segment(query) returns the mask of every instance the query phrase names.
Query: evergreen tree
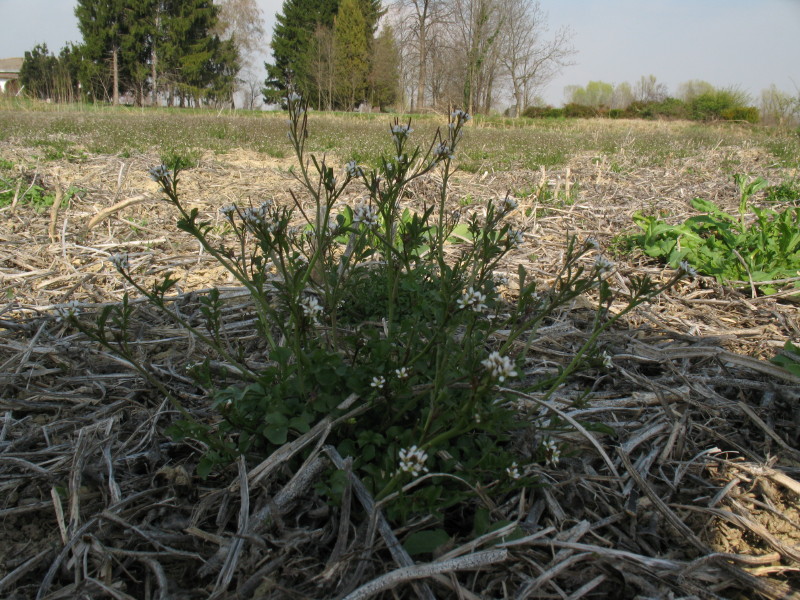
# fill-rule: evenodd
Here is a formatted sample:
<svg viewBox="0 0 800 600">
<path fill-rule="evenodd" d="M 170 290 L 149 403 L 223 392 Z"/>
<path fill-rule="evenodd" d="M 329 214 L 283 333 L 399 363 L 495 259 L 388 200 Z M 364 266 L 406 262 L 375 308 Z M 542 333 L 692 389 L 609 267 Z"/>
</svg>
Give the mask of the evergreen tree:
<svg viewBox="0 0 800 600">
<path fill-rule="evenodd" d="M 32 50 L 24 52 L 24 60 L 19 75 L 21 85 L 28 95 L 40 99 L 46 99 L 51 97 L 53 88 L 52 83 L 55 59 L 49 51 L 46 44 L 36 44 Z"/>
<path fill-rule="evenodd" d="M 335 66 L 336 88 L 339 104 L 347 109 L 355 108 L 357 103 L 365 99 L 369 69 L 369 42 L 367 36 L 368 29 L 366 21 L 357 0 L 341 0 L 338 13 L 335 19 L 333 31 L 335 50 Z"/>
<path fill-rule="evenodd" d="M 110 72 L 112 101 L 115 106 L 119 103 L 121 66 L 120 61 L 120 52 L 123 38 L 126 33 L 125 12 L 129 0 L 78 0 L 75 12 L 83 39 L 82 54 L 94 67 L 84 70 L 85 85 L 93 91 L 96 99 L 100 81 L 107 79 L 101 76 Z M 108 89 L 107 84 L 103 84 L 104 93 L 107 97 Z"/>
<path fill-rule="evenodd" d="M 170 105 L 177 96 L 181 107 L 190 102 L 200 104 L 208 100 L 230 101 L 233 90 L 233 84 L 238 67 L 238 57 L 232 41 L 222 42 L 218 36 L 211 33 L 216 26 L 218 9 L 210 0 L 164 0 L 159 30 L 160 46 L 158 57 L 161 76 L 169 89 L 168 100 Z"/>
<path fill-rule="evenodd" d="M 78 72 L 80 57 L 74 46 L 66 45 L 60 52 L 58 57 L 54 56 L 48 49 L 46 44 L 37 44 L 32 50 L 25 52 L 23 64 L 20 71 L 20 83 L 29 95 L 41 99 L 51 99 L 59 102 L 74 101 L 79 97 Z"/>
<path fill-rule="evenodd" d="M 382 109 L 397 102 L 400 96 L 399 74 L 400 64 L 400 52 L 395 38 L 393 29 L 388 25 L 383 27 L 378 37 L 374 40 L 373 45 L 370 75 L 369 79 L 370 93 L 370 103 L 374 106 L 378 106 Z"/>
<path fill-rule="evenodd" d="M 264 63 L 268 73 L 263 92 L 265 101 L 274 104 L 280 103 L 285 93 L 287 81 L 291 81 L 302 94 L 312 99 L 316 97 L 316 89 L 310 69 L 310 62 L 313 55 L 312 39 L 319 26 L 332 29 L 334 20 L 338 7 L 338 0 L 284 0 L 281 13 L 277 15 L 271 43 L 274 64 Z"/>
</svg>

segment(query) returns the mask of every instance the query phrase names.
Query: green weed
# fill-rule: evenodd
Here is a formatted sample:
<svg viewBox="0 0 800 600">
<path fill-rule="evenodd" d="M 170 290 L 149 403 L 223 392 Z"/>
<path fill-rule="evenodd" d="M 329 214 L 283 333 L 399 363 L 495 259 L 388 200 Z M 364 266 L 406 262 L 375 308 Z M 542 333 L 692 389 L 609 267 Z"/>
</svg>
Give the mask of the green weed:
<svg viewBox="0 0 800 600">
<path fill-rule="evenodd" d="M 692 201 L 693 208 L 703 214 L 691 217 L 680 225 L 670 225 L 656 216 L 646 216 L 638 212 L 633 219 L 643 233 L 628 236 L 627 241 L 632 246 L 641 248 L 647 255 L 664 260 L 674 269 L 682 265 L 703 274 L 713 276 L 720 282 L 746 282 L 753 286 L 761 283 L 760 288 L 764 293 L 775 293 L 783 280 L 792 280 L 800 269 L 800 207 L 787 207 L 782 210 L 759 208 L 750 203 L 752 196 L 767 187 L 766 181 L 760 178 L 750 180 L 741 174 L 734 178 L 740 190 L 739 215 L 732 215 L 723 211 L 713 202 L 697 198 Z M 800 287 L 800 282 L 794 282 L 795 287 Z"/>
</svg>

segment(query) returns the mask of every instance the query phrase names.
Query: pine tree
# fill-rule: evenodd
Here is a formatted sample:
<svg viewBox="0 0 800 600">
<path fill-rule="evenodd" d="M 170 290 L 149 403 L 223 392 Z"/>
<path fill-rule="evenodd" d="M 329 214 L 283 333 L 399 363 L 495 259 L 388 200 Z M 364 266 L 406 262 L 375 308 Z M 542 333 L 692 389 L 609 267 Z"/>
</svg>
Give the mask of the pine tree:
<svg viewBox="0 0 800 600">
<path fill-rule="evenodd" d="M 233 84 L 238 67 L 238 56 L 232 41 L 222 42 L 218 36 L 211 33 L 217 24 L 218 8 L 209 0 L 163 0 L 164 10 L 160 24 L 161 48 L 159 54 L 160 71 L 170 90 L 167 100 L 169 104 L 177 95 L 181 107 L 192 101 L 196 104 L 209 100 L 230 101 L 233 90 Z"/>
<path fill-rule="evenodd" d="M 332 29 L 338 6 L 338 0 L 284 0 L 281 12 L 277 16 L 272 38 L 273 63 L 264 63 L 268 73 L 263 94 L 266 102 L 276 104 L 281 102 L 285 93 L 287 81 L 291 81 L 303 95 L 313 100 L 316 96 L 317 89 L 310 71 L 310 64 L 313 54 L 312 40 L 319 26 Z"/>
<path fill-rule="evenodd" d="M 388 25 L 383 27 L 378 37 L 374 40 L 372 53 L 371 68 L 369 79 L 370 91 L 370 101 L 372 105 L 384 108 L 397 102 L 400 97 L 399 73 L 400 63 L 400 52 L 392 28 Z"/>
<path fill-rule="evenodd" d="M 98 75 L 102 75 L 104 71 L 110 72 L 112 101 L 115 106 L 119 103 L 120 83 L 120 50 L 126 30 L 125 21 L 125 14 L 128 0 L 78 0 L 75 12 L 83 39 L 82 51 L 84 58 L 89 60 L 95 68 L 83 70 L 90 79 L 85 84 L 95 91 L 95 97 L 98 90 Z"/>
<path fill-rule="evenodd" d="M 348 109 L 356 108 L 357 103 L 365 99 L 369 69 L 369 44 L 367 36 L 368 29 L 366 21 L 357 0 L 342 0 L 334 24 L 333 30 L 335 50 L 335 60 L 336 90 L 340 105 Z"/>
</svg>

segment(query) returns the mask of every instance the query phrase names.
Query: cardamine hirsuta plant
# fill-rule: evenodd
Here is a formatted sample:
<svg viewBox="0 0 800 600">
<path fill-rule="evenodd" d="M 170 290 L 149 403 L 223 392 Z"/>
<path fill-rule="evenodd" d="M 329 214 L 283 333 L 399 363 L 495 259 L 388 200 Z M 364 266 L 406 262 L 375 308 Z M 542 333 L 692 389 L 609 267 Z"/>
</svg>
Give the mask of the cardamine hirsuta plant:
<svg viewBox="0 0 800 600">
<path fill-rule="evenodd" d="M 564 260 L 551 286 L 543 290 L 520 265 L 513 291 L 508 287 L 507 256 L 525 244 L 525 234 L 510 222 L 517 205 L 512 197 L 486 201 L 484 210 L 466 217 L 450 208 L 448 192 L 469 114 L 457 109 L 426 145 L 414 144 L 412 123 L 396 120 L 388 127 L 392 150 L 372 169 L 352 161 L 339 168 L 305 150 L 310 131 L 306 103 L 295 93 L 288 94 L 288 138 L 297 160 L 295 174 L 301 191 L 292 194 L 293 207 L 267 200 L 258 205 L 223 205 L 225 236 L 182 202 L 178 186 L 184 165 L 179 157 L 152 169 L 150 174 L 179 215 L 178 227 L 189 234 L 249 292 L 268 364 L 256 369 L 224 334 L 223 301 L 216 289 L 201 298 L 202 322 L 190 322 L 164 299 L 177 282 L 169 275 L 150 289 L 140 284 L 126 257 L 115 256 L 112 263 L 131 287 L 189 331 L 229 373 L 223 384 L 218 384 L 209 359 L 189 371 L 210 394 L 220 417 L 214 425 L 199 424 L 184 410 L 184 419 L 171 428 L 174 435 L 202 442 L 207 450 L 197 469 L 202 476 L 242 455 L 260 460 L 329 418 L 326 442 L 351 459 L 353 470 L 394 519 L 441 510 L 486 493 L 503 494 L 533 483 L 532 466 L 542 462 L 557 464 L 563 449 L 551 434 L 559 420 L 518 415 L 512 399 L 520 391 L 546 399 L 580 369 L 613 369 L 610 357 L 597 350 L 598 337 L 629 311 L 675 283 L 682 273 L 657 286 L 645 277 L 632 280 L 626 306 L 613 314 L 609 311 L 613 294 L 606 277 L 614 269 L 593 240 L 568 239 Z M 568 363 L 546 375 L 526 375 L 526 368 L 538 361 L 529 347 L 539 327 L 578 296 L 592 292 L 598 299 L 596 314 L 583 344 Z M 136 358 L 126 344 L 130 307 L 126 297 L 121 305 L 104 310 L 92 326 L 73 318 L 85 332 L 134 363 Z M 410 205 L 407 200 L 410 183 L 436 173 L 437 194 Z M 334 469 L 319 491 L 335 503 L 338 476 Z M 513 444 L 520 432 L 536 444 Z"/>
</svg>

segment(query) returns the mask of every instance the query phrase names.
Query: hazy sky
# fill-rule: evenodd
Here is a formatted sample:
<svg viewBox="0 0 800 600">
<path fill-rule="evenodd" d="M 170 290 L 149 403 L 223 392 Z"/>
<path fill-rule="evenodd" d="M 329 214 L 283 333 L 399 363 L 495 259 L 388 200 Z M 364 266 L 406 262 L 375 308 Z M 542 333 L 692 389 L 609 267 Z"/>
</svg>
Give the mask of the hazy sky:
<svg viewBox="0 0 800 600">
<path fill-rule="evenodd" d="M 558 106 L 563 100 L 563 88 L 571 84 L 584 85 L 593 79 L 612 83 L 635 82 L 643 75 L 653 74 L 674 93 L 679 83 L 699 78 L 719 87 L 736 86 L 752 94 L 756 101 L 761 90 L 773 83 L 786 92 L 796 93 L 800 88 L 800 0 L 541 0 L 542 7 L 548 12 L 551 32 L 566 25 L 574 30 L 575 65 L 566 69 L 544 92 L 545 99 Z M 74 14 L 75 0 L 0 0 L 0 58 L 21 56 L 37 43 L 45 42 L 55 53 L 67 42 L 81 40 Z M 267 33 L 271 36 L 275 12 L 281 10 L 282 0 L 257 0 L 265 15 Z"/>
</svg>

